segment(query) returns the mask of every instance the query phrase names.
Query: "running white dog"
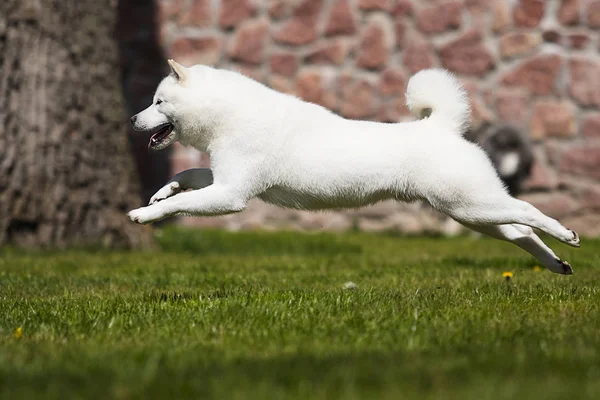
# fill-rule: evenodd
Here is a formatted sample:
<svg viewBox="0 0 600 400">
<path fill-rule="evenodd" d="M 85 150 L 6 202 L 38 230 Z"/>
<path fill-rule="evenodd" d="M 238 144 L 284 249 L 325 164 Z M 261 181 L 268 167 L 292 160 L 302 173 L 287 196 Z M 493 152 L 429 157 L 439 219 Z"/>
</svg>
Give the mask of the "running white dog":
<svg viewBox="0 0 600 400">
<path fill-rule="evenodd" d="M 322 107 L 276 91 L 238 73 L 198 65 L 187 68 L 169 59 L 172 73 L 160 83 L 151 106 L 131 118 L 135 130 L 155 132 L 148 147 L 157 150 L 165 148 L 176 141 L 210 154 L 211 169 L 191 169 L 178 174 L 152 197 L 149 205 L 132 211 L 128 214 L 132 221 L 144 224 L 175 215 L 211 216 L 243 211 L 249 200 L 256 197 L 278 206 L 309 210 L 353 208 L 369 205 L 387 199 L 406 201 L 424 201 L 468 227 L 493 237 L 511 242 L 533 255 L 551 271 L 562 274 L 572 274 L 571 266 L 557 257 L 531 229 L 536 228 L 569 245 L 579 247 L 579 236 L 526 202 L 510 197 L 483 150 L 461 137 L 470 124 L 470 107 L 466 93 L 455 78 L 446 71 L 437 69 L 420 71 L 410 79 L 406 95 L 408 107 L 419 121 L 393 124 L 348 120 L 336 115 Z"/>
</svg>

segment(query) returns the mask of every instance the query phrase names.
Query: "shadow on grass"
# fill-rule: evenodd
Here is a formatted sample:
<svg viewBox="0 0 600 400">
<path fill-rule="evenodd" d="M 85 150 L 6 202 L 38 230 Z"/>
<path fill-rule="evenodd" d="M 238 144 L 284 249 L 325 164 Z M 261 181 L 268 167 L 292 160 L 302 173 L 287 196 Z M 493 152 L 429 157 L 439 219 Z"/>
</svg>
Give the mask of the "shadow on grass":
<svg viewBox="0 0 600 400">
<path fill-rule="evenodd" d="M 443 265 L 450 265 L 468 268 L 499 268 L 503 267 L 507 268 L 530 269 L 540 264 L 540 262 L 531 257 L 526 260 L 525 261 L 519 258 L 496 257 L 487 257 L 483 258 L 480 256 L 467 257 L 463 256 L 450 256 L 442 258 L 441 263 Z"/>
<path fill-rule="evenodd" d="M 74 358 L 69 369 L 50 365 L 28 372 L 7 371 L 0 380 L 0 394 L 42 396 L 46 399 L 61 398 L 262 398 L 362 398 L 366 395 L 388 398 L 422 398 L 433 395 L 469 394 L 471 398 L 513 398 L 518 393 L 523 396 L 535 394 L 535 398 L 555 399 L 568 394 L 577 398 L 586 398 L 591 388 L 585 377 L 579 373 L 577 360 L 546 362 L 526 370 L 536 364 L 539 355 L 529 354 L 527 365 L 516 363 L 509 350 L 499 359 L 499 354 L 464 355 L 457 351 L 450 354 L 437 354 L 369 351 L 356 354 L 337 354 L 327 355 L 297 354 L 292 357 L 262 358 L 247 357 L 227 360 L 221 359 L 223 355 L 208 348 L 187 349 L 183 354 L 171 353 L 165 347 L 155 354 L 139 349 L 119 354 L 112 352 L 94 359 L 86 357 Z M 504 386 L 510 391 L 501 395 Z M 593 387 L 598 390 L 597 382 Z"/>
<path fill-rule="evenodd" d="M 234 233 L 218 230 L 193 230 L 170 227 L 157 233 L 157 239 L 163 251 L 170 252 L 205 254 L 251 255 L 256 254 L 272 255 L 283 254 L 296 255 L 352 253 L 357 254 L 362 252 L 362 246 L 348 240 L 347 236 L 330 233 L 299 234 L 298 232 L 238 232 Z"/>
</svg>

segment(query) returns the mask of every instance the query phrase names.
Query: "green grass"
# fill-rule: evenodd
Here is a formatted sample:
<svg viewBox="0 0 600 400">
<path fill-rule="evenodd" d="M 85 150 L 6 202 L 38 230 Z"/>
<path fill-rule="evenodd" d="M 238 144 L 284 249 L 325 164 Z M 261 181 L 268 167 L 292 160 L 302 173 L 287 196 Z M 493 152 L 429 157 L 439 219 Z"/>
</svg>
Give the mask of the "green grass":
<svg viewBox="0 0 600 400">
<path fill-rule="evenodd" d="M 533 270 L 535 261 L 517 248 L 498 241 L 469 238 L 412 238 L 359 234 L 236 233 L 169 230 L 159 232 L 162 251 L 144 252 L 76 251 L 35 253 L 12 249 L 0 250 L 0 398 L 89 399 L 102 398 L 240 399 L 244 398 L 345 399 L 381 398 L 450 399 L 598 399 L 600 395 L 600 240 L 585 240 L 579 251 L 552 242 L 552 246 L 575 267 L 575 275 L 568 277 Z M 503 271 L 513 271 L 514 278 L 508 283 L 501 277 Z M 348 280 L 357 283 L 358 290 L 342 290 Z M 16 328 L 22 327 L 22 337 L 15 338 Z"/>
</svg>

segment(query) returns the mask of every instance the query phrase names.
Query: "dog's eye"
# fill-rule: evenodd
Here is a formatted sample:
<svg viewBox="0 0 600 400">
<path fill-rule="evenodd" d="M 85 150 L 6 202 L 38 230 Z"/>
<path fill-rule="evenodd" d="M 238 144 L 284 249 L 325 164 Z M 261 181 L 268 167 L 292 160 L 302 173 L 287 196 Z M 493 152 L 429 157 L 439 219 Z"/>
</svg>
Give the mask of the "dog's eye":
<svg viewBox="0 0 600 400">
<path fill-rule="evenodd" d="M 157 99 L 155 104 L 158 105 L 162 103 L 162 100 L 161 99 Z"/>
</svg>

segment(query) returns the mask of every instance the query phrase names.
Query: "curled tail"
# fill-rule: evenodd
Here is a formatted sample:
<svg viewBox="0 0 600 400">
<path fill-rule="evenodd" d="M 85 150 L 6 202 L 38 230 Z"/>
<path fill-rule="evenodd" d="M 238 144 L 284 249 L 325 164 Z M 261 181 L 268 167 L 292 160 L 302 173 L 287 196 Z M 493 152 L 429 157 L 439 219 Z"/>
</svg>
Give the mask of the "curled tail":
<svg viewBox="0 0 600 400">
<path fill-rule="evenodd" d="M 406 95 L 407 106 L 414 115 L 420 119 L 428 117 L 439 121 L 453 131 L 460 135 L 464 134 L 470 125 L 471 121 L 471 109 L 467 93 L 457 79 L 448 71 L 441 69 L 430 69 L 420 71 L 409 80 Z"/>
</svg>

